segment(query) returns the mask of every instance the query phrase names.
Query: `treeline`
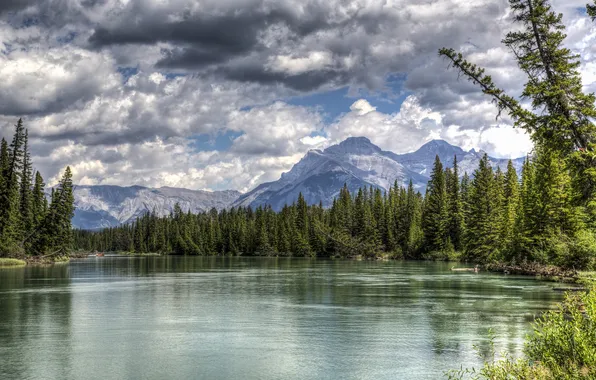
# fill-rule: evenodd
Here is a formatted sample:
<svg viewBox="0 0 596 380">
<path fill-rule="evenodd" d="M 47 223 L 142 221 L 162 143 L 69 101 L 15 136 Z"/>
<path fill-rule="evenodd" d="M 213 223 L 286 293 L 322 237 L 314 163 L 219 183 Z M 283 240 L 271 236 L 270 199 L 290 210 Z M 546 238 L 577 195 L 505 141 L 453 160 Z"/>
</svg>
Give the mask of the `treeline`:
<svg viewBox="0 0 596 380">
<path fill-rule="evenodd" d="M 10 144 L 3 138 L 1 142 L 0 153 L 0 256 L 42 255 L 69 251 L 72 246 L 72 234 L 71 219 L 74 213 L 74 201 L 71 170 L 68 166 L 57 188 L 52 190 L 52 194 L 49 203 L 46 197 L 44 180 L 38 171 L 34 172 L 29 150 L 28 137 L 28 131 L 24 127 L 20 118 L 15 128 L 13 139 Z"/>
<path fill-rule="evenodd" d="M 301 194 L 295 203 L 275 212 L 270 207 L 240 208 L 196 214 L 185 212 L 177 204 L 172 215 L 163 218 L 149 213 L 131 224 L 96 232 L 75 231 L 76 247 L 83 250 L 146 252 L 197 255 L 268 255 L 374 257 L 381 255 L 412 259 L 427 259 L 460 258 L 476 262 L 502 261 L 509 262 L 530 261 L 585 268 L 592 266 L 596 255 L 596 240 L 589 226 L 590 219 L 581 206 L 576 206 L 571 195 L 571 179 L 565 165 L 556 155 L 537 152 L 534 158 L 525 161 L 521 182 L 511 161 L 505 173 L 498 168 L 493 170 L 486 154 L 481 160 L 478 168 L 471 177 L 466 173 L 460 178 L 456 156 L 452 168 L 444 168 L 437 156 L 425 197 L 410 186 L 406 189 L 396 184 L 386 192 L 376 188 L 362 188 L 354 195 L 344 186 L 330 208 L 325 209 L 320 205 L 307 205 Z"/>
</svg>

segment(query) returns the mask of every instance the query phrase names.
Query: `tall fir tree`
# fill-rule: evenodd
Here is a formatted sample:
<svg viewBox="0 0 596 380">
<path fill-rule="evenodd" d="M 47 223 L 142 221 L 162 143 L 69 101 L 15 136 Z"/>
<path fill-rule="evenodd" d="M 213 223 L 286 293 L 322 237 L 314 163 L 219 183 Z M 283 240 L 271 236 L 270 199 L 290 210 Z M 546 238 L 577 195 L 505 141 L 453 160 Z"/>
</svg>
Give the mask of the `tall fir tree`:
<svg viewBox="0 0 596 380">
<path fill-rule="evenodd" d="M 496 222 L 495 213 L 497 209 L 497 205 L 495 197 L 495 177 L 486 153 L 480 161 L 478 169 L 475 171 L 473 180 L 471 186 L 469 198 L 469 213 L 466 232 L 465 257 L 468 260 L 478 262 L 487 262 L 492 259 L 497 257 L 498 251 L 498 226 Z"/>
<path fill-rule="evenodd" d="M 21 226 L 22 232 L 21 239 L 28 237 L 32 232 L 34 224 L 34 216 L 32 206 L 32 176 L 33 172 L 28 142 L 28 131 L 25 130 L 23 145 L 23 160 L 20 178 L 20 187 L 19 192 L 20 194 L 19 211 L 21 219 Z"/>
<path fill-rule="evenodd" d="M 588 222 L 596 226 L 596 126 L 593 121 L 596 117 L 596 96 L 592 93 L 584 94 L 579 70 L 580 64 L 579 56 L 564 46 L 565 36 L 562 15 L 554 12 L 548 0 L 509 0 L 514 19 L 520 27 L 507 34 L 503 42 L 513 53 L 521 70 L 528 76 L 521 99 L 529 99 L 535 113 L 526 109 L 516 100 L 497 87 L 484 70 L 465 60 L 461 54 L 451 49 L 440 49 L 439 54 L 449 59 L 454 66 L 472 82 L 479 85 L 484 93 L 492 97 L 497 106 L 499 113 L 506 112 L 513 118 L 515 125 L 529 132 L 537 147 L 556 152 L 569 170 L 573 187 L 573 202 L 586 209 Z M 594 14 L 594 7 L 590 5 L 587 12 Z"/>
<path fill-rule="evenodd" d="M 447 197 L 445 177 L 442 164 L 438 156 L 436 156 L 431 176 L 427 188 L 423 217 L 423 226 L 425 237 L 426 247 L 428 251 L 442 251 L 446 248 L 448 239 L 448 220 Z"/>
<path fill-rule="evenodd" d="M 520 204 L 519 197 L 519 183 L 517 173 L 511 160 L 509 160 L 504 181 L 504 198 L 502 214 L 503 214 L 502 223 L 500 230 L 500 237 L 502 245 L 506 254 L 506 260 L 510 260 L 515 249 L 514 245 L 515 231 L 518 209 Z"/>
<path fill-rule="evenodd" d="M 458 165 L 457 156 L 454 156 L 452 174 L 448 177 L 447 184 L 448 222 L 448 234 L 455 250 L 460 251 L 462 248 L 462 237 L 464 225 L 464 213 L 460 191 L 459 169 Z"/>
</svg>

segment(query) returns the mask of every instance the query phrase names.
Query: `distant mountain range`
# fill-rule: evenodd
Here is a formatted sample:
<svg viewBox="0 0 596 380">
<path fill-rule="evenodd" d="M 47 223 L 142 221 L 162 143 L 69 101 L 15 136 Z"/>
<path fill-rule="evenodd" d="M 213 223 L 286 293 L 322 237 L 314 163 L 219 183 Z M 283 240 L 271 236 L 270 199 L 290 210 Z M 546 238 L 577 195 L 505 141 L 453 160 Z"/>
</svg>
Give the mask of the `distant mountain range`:
<svg viewBox="0 0 596 380">
<path fill-rule="evenodd" d="M 76 186 L 74 191 L 75 199 L 75 214 L 72 222 L 74 227 L 84 229 L 99 229 L 132 222 L 138 217 L 154 210 L 158 216 L 165 216 L 171 213 L 175 204 L 179 203 L 183 210 L 198 213 L 215 208 L 219 210 L 226 208 L 242 194 L 237 191 L 220 191 L 214 192 L 165 187 L 155 189 L 138 186 L 125 187 L 102 185 L 100 186 Z"/>
<path fill-rule="evenodd" d="M 278 211 L 285 204 L 292 204 L 301 192 L 308 203 L 321 203 L 329 207 L 345 182 L 352 192 L 363 186 L 372 186 L 387 190 L 396 181 L 405 187 L 411 179 L 416 189 L 425 192 L 436 154 L 446 167 L 452 167 L 454 156 L 457 156 L 460 173 L 473 173 L 485 152 L 467 151 L 441 140 L 433 140 L 414 152 L 400 155 L 382 150 L 364 137 L 353 137 L 323 150 L 311 150 L 288 172 L 282 174 L 280 180 L 261 184 L 248 193 L 242 194 L 236 191 L 198 191 L 166 187 L 157 189 L 135 186 L 130 187 L 108 186 L 77 186 L 75 190 L 75 216 L 72 223 L 76 228 L 97 229 L 131 222 L 139 216 L 154 210 L 159 216 L 168 215 L 178 202 L 184 211 L 199 212 L 214 208 L 220 210 L 228 207 L 270 205 Z M 493 167 L 506 168 L 508 160 L 489 158 Z M 519 173 L 524 159 L 520 158 L 512 161 Z"/>
</svg>

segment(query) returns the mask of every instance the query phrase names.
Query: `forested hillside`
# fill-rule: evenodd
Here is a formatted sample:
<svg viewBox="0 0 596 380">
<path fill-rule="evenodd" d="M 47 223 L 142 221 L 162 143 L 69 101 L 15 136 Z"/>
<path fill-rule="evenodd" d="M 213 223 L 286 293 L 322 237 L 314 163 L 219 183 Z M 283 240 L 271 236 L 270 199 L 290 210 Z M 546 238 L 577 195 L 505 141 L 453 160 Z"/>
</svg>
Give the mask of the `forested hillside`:
<svg viewBox="0 0 596 380">
<path fill-rule="evenodd" d="M 574 204 L 571 179 L 562 160 L 558 156 L 539 153 L 524 164 L 523 175 L 520 182 L 512 163 L 506 172 L 492 169 L 486 155 L 471 178 L 466 172 L 460 182 L 456 158 L 453 169 L 445 169 L 437 157 L 425 197 L 413 189 L 394 186 L 387 192 L 371 188 L 363 188 L 351 195 L 345 187 L 330 209 L 325 209 L 320 205 L 307 205 L 302 196 L 294 203 L 275 213 L 270 207 L 241 208 L 197 214 L 186 213 L 178 205 L 171 216 L 163 218 L 148 214 L 132 224 L 98 232 L 76 231 L 76 247 L 84 250 L 147 252 L 200 255 L 232 254 L 236 255 L 361 256 L 372 257 L 387 253 L 392 257 L 413 259 L 458 257 L 457 252 L 464 259 L 482 263 L 491 261 L 551 263 L 565 267 L 585 268 L 593 266 L 596 253 L 596 239 L 589 226 L 593 222 L 583 208 Z"/>
</svg>

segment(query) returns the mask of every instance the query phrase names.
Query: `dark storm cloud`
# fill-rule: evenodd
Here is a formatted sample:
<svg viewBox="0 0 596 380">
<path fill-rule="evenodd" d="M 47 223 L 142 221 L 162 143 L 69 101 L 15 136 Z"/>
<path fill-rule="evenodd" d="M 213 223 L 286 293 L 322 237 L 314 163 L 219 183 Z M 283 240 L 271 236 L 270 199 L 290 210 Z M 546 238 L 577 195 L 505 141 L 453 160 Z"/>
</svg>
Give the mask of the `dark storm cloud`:
<svg viewBox="0 0 596 380">
<path fill-rule="evenodd" d="M 0 14 L 10 11 L 15 11 L 23 9 L 38 2 L 39 1 L 33 0 L 1 0 L 0 3 Z"/>
<path fill-rule="evenodd" d="M 101 125 L 89 126 L 81 129 L 67 130 L 52 134 L 43 134 L 38 136 L 34 133 L 34 137 L 40 137 L 47 141 L 62 141 L 67 140 L 76 141 L 87 146 L 110 146 L 122 144 L 139 144 L 145 141 L 150 141 L 158 137 L 166 139 L 172 137 L 179 136 L 178 132 L 171 129 L 149 116 L 140 115 L 137 120 L 131 120 L 131 123 L 123 129 L 116 131 L 102 130 Z"/>
<path fill-rule="evenodd" d="M 257 82 L 263 84 L 270 84 L 283 83 L 290 89 L 303 92 L 315 90 L 326 84 L 332 83 L 337 87 L 342 87 L 349 84 L 350 78 L 349 73 L 332 70 L 320 70 L 307 72 L 294 75 L 270 71 L 261 66 L 255 66 L 231 68 L 223 68 L 217 72 L 226 79 L 241 82 Z"/>
<path fill-rule="evenodd" d="M 290 11 L 283 9 L 264 11 L 256 9 L 245 9 L 241 10 L 231 9 L 228 14 L 214 15 L 204 14 L 193 16 L 188 16 L 185 20 L 170 22 L 164 22 L 164 17 L 157 18 L 151 15 L 147 15 L 138 22 L 132 24 L 126 16 L 123 22 L 113 28 L 103 27 L 97 28 L 88 40 L 93 47 L 102 47 L 111 45 L 134 44 L 144 44 L 151 45 L 160 42 L 168 42 L 178 46 L 171 50 L 166 50 L 164 58 L 157 65 L 161 67 L 194 69 L 207 64 L 222 62 L 234 56 L 244 55 L 256 49 L 258 44 L 258 34 L 273 24 L 282 23 L 289 26 L 297 33 L 302 36 L 324 27 L 324 20 L 316 16 L 303 20 L 297 19 Z"/>
<path fill-rule="evenodd" d="M 337 17 L 335 5 L 322 2 L 303 3 L 298 5 L 282 1 L 265 6 L 263 1 L 257 0 L 251 5 L 243 4 L 244 8 L 233 7 L 226 10 L 218 10 L 191 15 L 187 11 L 180 20 L 168 21 L 168 14 L 157 14 L 155 10 L 147 10 L 142 2 L 134 2 L 119 14 L 119 18 L 113 25 L 99 25 L 89 38 L 90 45 L 95 48 L 124 45 L 153 45 L 166 42 L 172 46 L 161 48 L 162 57 L 154 64 L 158 69 L 191 72 L 198 72 L 211 68 L 210 72 L 220 73 L 223 78 L 236 81 L 269 84 L 281 83 L 294 90 L 309 91 L 318 88 L 327 83 L 347 84 L 348 73 L 336 69 L 300 75 L 288 75 L 267 70 L 265 66 L 267 58 L 293 46 L 301 46 L 305 38 L 321 31 L 329 31 L 338 38 L 322 48 L 340 57 L 347 57 L 357 49 L 362 53 L 367 48 L 359 45 L 368 43 L 363 39 L 342 42 L 342 34 L 361 30 L 363 34 L 383 34 L 383 24 L 394 21 L 392 15 L 351 10 L 352 15 Z M 261 38 L 264 33 L 276 28 L 287 28 L 288 33 L 266 47 Z M 233 60 L 254 60 L 249 65 L 237 64 Z"/>
</svg>

